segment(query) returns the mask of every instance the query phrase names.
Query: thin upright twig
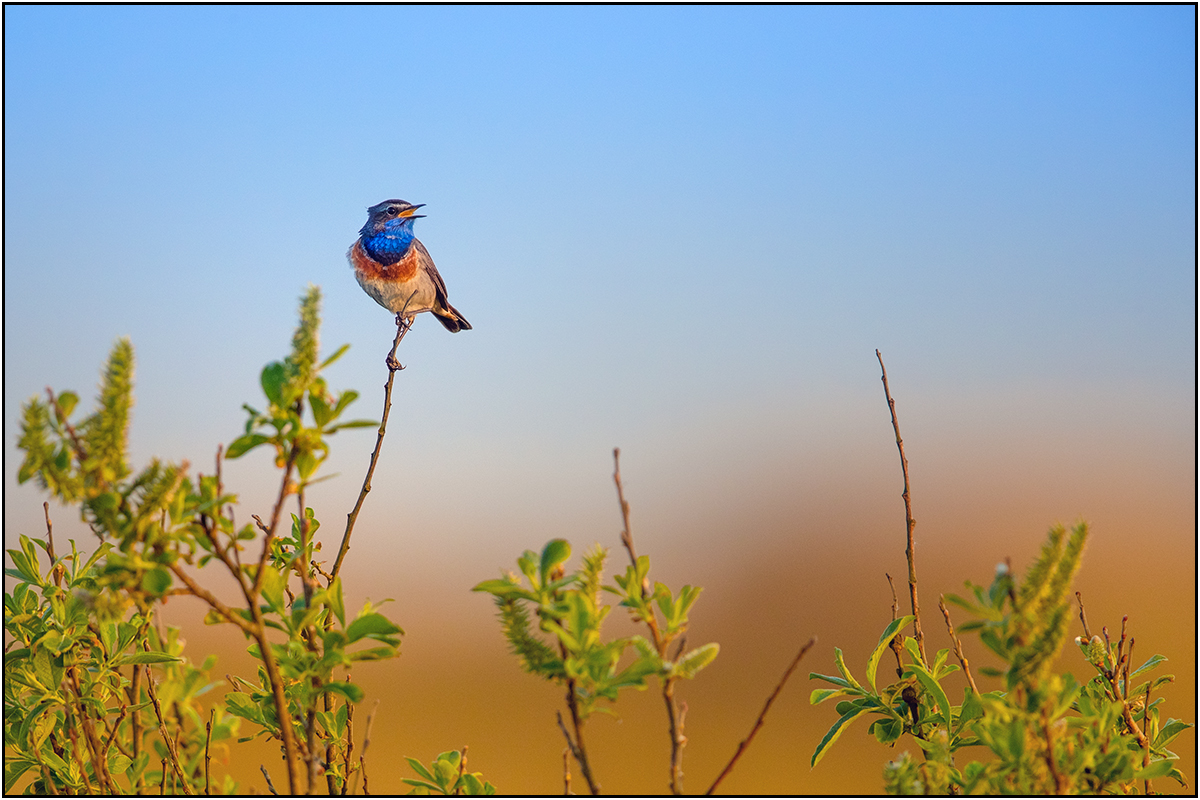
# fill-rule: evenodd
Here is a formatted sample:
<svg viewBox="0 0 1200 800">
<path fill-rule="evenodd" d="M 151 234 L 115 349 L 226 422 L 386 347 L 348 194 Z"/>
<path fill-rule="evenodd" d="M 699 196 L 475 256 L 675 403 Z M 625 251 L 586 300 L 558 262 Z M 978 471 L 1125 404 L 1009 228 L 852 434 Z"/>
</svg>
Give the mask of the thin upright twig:
<svg viewBox="0 0 1200 800">
<path fill-rule="evenodd" d="M 391 399 L 395 374 L 404 367 L 394 358 L 400 343 L 412 326 L 413 320 L 410 316 L 406 321 L 397 316 L 397 333 L 387 359 L 388 378 L 384 388 L 385 392 L 383 413 L 378 431 L 376 444 L 371 456 L 367 472 L 357 501 L 352 511 L 348 514 L 346 527 L 336 560 L 330 573 L 331 581 L 338 575 L 342 563 L 349 549 L 352 532 L 358 516 L 367 495 L 371 490 L 371 481 L 380 453 L 391 405 Z"/>
<path fill-rule="evenodd" d="M 881 378 L 890 412 L 903 472 L 904 486 L 902 496 L 905 504 L 907 537 L 907 555 L 911 606 L 914 619 L 914 632 L 922 660 L 928 663 L 925 646 L 918 601 L 915 563 L 914 530 L 916 522 L 912 513 L 908 464 L 904 449 L 895 407 L 895 402 L 890 393 L 886 370 L 880 351 L 876 349 L 876 354 L 880 364 L 882 374 Z"/>
<path fill-rule="evenodd" d="M 359 759 L 359 766 L 358 773 L 362 778 L 362 783 L 364 794 L 369 794 L 366 771 L 365 770 L 365 757 L 370 743 L 371 731 L 376 711 L 380 702 L 376 700 L 371 711 L 368 715 L 364 733 L 362 749 Z M 354 795 L 357 791 L 358 775 L 355 779 L 355 790 L 350 793 Z"/>
<path fill-rule="evenodd" d="M 205 764 L 205 795 L 210 795 L 210 749 L 213 723 L 215 719 L 215 708 L 210 710 L 210 718 L 206 725 L 206 734 L 204 758 Z"/>
<path fill-rule="evenodd" d="M 1082 600 L 1081 592 L 1077 591 L 1075 593 L 1079 607 L 1079 617 L 1082 624 L 1086 640 L 1090 643 L 1092 636 L 1087 621 Z"/>
<path fill-rule="evenodd" d="M 457 779 L 456 781 L 454 794 L 457 796 L 462 794 L 462 779 L 465 771 L 467 760 L 467 753 L 468 745 L 464 744 L 460 752 L 460 761 Z"/>
<path fill-rule="evenodd" d="M 583 723 L 578 710 L 578 705 L 575 695 L 575 680 L 568 678 L 566 698 L 576 736 L 574 741 L 567 734 L 567 740 L 592 794 L 600 795 L 599 787 L 592 774 L 582 734 Z M 560 727 L 566 735 L 566 728 L 562 725 L 561 712 L 557 712 Z"/>
<path fill-rule="evenodd" d="M 903 676 L 903 666 L 901 637 L 898 632 L 889 643 L 889 647 L 896 659 L 897 663 L 896 673 L 898 678 Z M 897 619 L 899 615 L 899 607 L 898 600 L 893 580 L 889 573 L 884 573 L 888 581 L 892 597 L 892 604 L 891 609 L 893 621 Z"/>
<path fill-rule="evenodd" d="M 756 734 L 763 724 L 767 713 L 803 657 L 816 642 L 816 637 L 812 637 L 801 648 L 766 701 L 747 737 L 741 741 L 733 756 L 706 792 L 705 795 L 712 795 L 722 781 L 731 771 Z"/>
<path fill-rule="evenodd" d="M 563 760 L 564 796 L 569 796 L 571 793 L 570 787 L 571 781 L 571 774 L 569 765 L 570 761 L 570 748 L 568 747 L 563 749 Z"/>
<path fill-rule="evenodd" d="M 669 784 L 672 795 L 682 794 L 683 772 L 682 768 L 683 750 L 687 740 L 683 733 L 682 718 L 676 705 L 674 690 L 676 677 L 669 677 L 662 680 L 662 694 L 668 718 L 668 730 L 671 742 L 671 751 Z M 614 448 L 614 481 L 617 491 L 623 524 L 621 541 L 629 555 L 632 564 L 636 569 L 638 558 L 632 537 L 630 521 L 630 507 L 624 496 L 619 464 L 620 448 Z M 666 659 L 669 639 L 662 635 L 652 610 L 644 619 L 660 657 Z M 648 575 L 643 578 L 642 587 L 643 598 L 649 598 L 651 593 Z"/>
<path fill-rule="evenodd" d="M 164 742 L 169 761 L 175 774 L 183 785 L 184 792 L 189 795 L 193 794 L 188 780 L 179 761 L 177 749 L 167 730 L 161 707 L 154 686 L 153 675 L 147 670 L 147 689 L 156 716 L 159 724 L 159 730 Z M 145 648 L 149 651 L 148 642 Z"/>
<path fill-rule="evenodd" d="M 939 595 L 939 607 L 944 617 L 948 630 L 949 634 L 954 645 L 954 651 L 962 667 L 969 684 L 973 692 L 978 696 L 979 691 L 971 673 L 968 660 L 963 652 L 959 638 L 957 636 L 953 625 L 945 602 L 944 595 Z"/>
<path fill-rule="evenodd" d="M 278 793 L 274 786 L 268 771 L 264 765 L 260 764 L 260 770 L 266 780 L 268 789 L 272 795 L 278 795 Z"/>
</svg>

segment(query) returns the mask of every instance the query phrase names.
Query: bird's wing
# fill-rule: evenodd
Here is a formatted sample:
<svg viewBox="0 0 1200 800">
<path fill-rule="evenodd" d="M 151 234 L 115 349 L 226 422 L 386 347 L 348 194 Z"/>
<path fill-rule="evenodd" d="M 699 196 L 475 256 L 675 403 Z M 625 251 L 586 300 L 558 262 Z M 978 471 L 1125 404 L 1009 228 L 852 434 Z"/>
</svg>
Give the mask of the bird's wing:
<svg viewBox="0 0 1200 800">
<path fill-rule="evenodd" d="M 444 280 L 440 275 L 428 251 L 420 240 L 414 240 L 414 244 L 418 250 L 424 269 L 433 281 L 438 299 L 445 305 L 448 295 Z"/>
</svg>

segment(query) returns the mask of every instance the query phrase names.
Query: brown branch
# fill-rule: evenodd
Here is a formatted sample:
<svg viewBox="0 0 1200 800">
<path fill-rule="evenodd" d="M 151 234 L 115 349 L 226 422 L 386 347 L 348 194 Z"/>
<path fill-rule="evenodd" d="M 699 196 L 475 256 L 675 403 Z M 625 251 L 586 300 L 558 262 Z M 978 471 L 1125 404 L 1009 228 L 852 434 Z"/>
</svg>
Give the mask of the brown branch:
<svg viewBox="0 0 1200 800">
<path fill-rule="evenodd" d="M 358 773 L 362 778 L 362 783 L 364 794 L 369 794 L 367 774 L 365 768 L 365 757 L 369 746 L 371 733 L 374 717 L 380 701 L 376 700 L 368 716 L 365 728 L 362 750 L 359 759 Z M 355 794 L 356 790 L 350 793 Z M 357 776 L 356 778 L 356 788 L 357 786 Z"/>
<path fill-rule="evenodd" d="M 571 774 L 569 766 L 570 760 L 570 748 L 568 747 L 563 749 L 563 760 L 564 796 L 569 796 L 571 793 L 570 787 L 571 783 Z"/>
<path fill-rule="evenodd" d="M 662 681 L 662 694 L 668 717 L 671 752 L 669 784 L 672 794 L 677 795 L 682 793 L 682 759 L 686 738 L 682 733 L 681 719 L 675 704 L 674 691 L 675 677 L 668 677 Z M 623 521 L 621 541 L 628 553 L 635 570 L 638 559 L 631 532 L 630 517 L 630 506 L 624 496 L 619 463 L 620 448 L 613 448 L 614 470 L 613 476 Z M 666 659 L 670 638 L 660 632 L 655 613 L 651 607 L 650 614 L 643 619 L 650 631 L 652 640 L 661 658 Z M 642 598 L 648 598 L 652 595 L 648 575 L 642 578 Z"/>
<path fill-rule="evenodd" d="M 581 749 L 582 739 L 580 739 L 578 744 L 573 740 L 563 721 L 561 712 L 556 712 L 557 723 L 564 736 L 571 754 L 579 765 L 589 785 L 589 789 L 593 795 L 599 795 L 599 789 L 592 780 L 587 760 L 586 752 Z M 567 782 L 569 788 L 569 772 L 567 772 Z M 574 714 L 574 703 L 571 708 Z M 575 734 L 579 735 L 578 727 Z"/>
<path fill-rule="evenodd" d="M 267 783 L 268 789 L 272 795 L 278 795 L 278 793 L 274 786 L 270 776 L 265 766 L 265 765 L 260 764 L 260 769 Z"/>
<path fill-rule="evenodd" d="M 914 617 L 914 633 L 923 662 L 928 663 L 925 647 L 918 600 L 915 561 L 914 530 L 916 522 L 912 514 L 908 462 L 905 454 L 895 407 L 895 402 L 890 393 L 886 370 L 879 349 L 876 353 L 883 374 L 881 378 L 890 412 L 903 472 L 904 486 L 902 495 L 906 511 L 908 577 L 909 581 L 911 606 Z"/>
<path fill-rule="evenodd" d="M 1151 684 L 1147 683 L 1143 712 L 1143 730 L 1149 730 L 1148 722 L 1150 710 L 1151 688 Z M 1148 737 L 1144 743 L 1143 770 L 1149 767 L 1151 755 L 1150 748 L 1150 742 Z M 1147 778 L 1144 785 L 1144 792 L 1146 796 L 1150 796 L 1151 792 L 1151 780 Z"/>
<path fill-rule="evenodd" d="M 972 691 L 978 696 L 979 691 L 971 673 L 968 660 L 962 650 L 961 643 L 955 632 L 948 610 L 945 603 L 944 595 L 939 595 L 939 607 L 944 617 L 948 630 L 950 636 L 954 645 L 955 654 L 959 661 L 962 667 Z"/>
<path fill-rule="evenodd" d="M 79 715 L 71 703 L 64 706 L 68 717 L 67 733 L 71 742 L 72 758 L 78 766 L 80 775 L 88 795 L 96 794 L 87 776 L 86 765 L 81 756 L 81 746 L 78 740 L 76 732 L 76 725 L 69 724 L 69 717 L 73 715 L 78 719 Z M 85 744 L 82 748 L 86 748 Z M 99 779 L 99 772 L 97 776 Z"/>
<path fill-rule="evenodd" d="M 468 745 L 464 744 L 460 752 L 460 763 L 454 793 L 457 796 L 462 794 L 462 779 L 464 774 L 467 761 L 467 753 Z"/>
<path fill-rule="evenodd" d="M 93 770 L 97 778 L 106 789 L 109 794 L 116 794 L 116 788 L 108 768 L 106 759 L 97 736 L 90 716 L 87 712 L 83 702 L 83 694 L 78 676 L 78 668 L 72 664 L 67 670 L 67 675 L 76 699 L 77 708 L 75 712 L 85 736 L 87 747 L 92 757 L 93 763 Z"/>
<path fill-rule="evenodd" d="M 568 742 L 572 744 L 572 751 L 593 795 L 600 795 L 599 786 L 593 778 L 582 735 L 583 722 L 579 714 L 577 701 L 575 695 L 575 680 L 568 677 L 567 686 L 567 703 L 570 711 L 575 732 L 575 741 L 572 743 L 568 735 Z M 559 711 L 558 717 L 560 727 L 562 727 L 561 714 Z"/>
<path fill-rule="evenodd" d="M 161 706 L 157 697 L 151 672 L 147 668 L 147 687 L 149 695 L 159 726 L 159 730 L 164 742 L 174 774 L 178 777 L 183 786 L 184 792 L 189 795 L 194 793 L 179 761 L 176 745 L 169 735 L 166 726 L 162 713 Z M 149 652 L 149 643 L 144 643 L 146 651 Z"/>
<path fill-rule="evenodd" d="M 344 773 L 340 795 L 346 795 L 350 785 L 351 766 L 351 762 L 354 744 L 353 739 L 353 715 L 355 704 L 346 701 L 345 704 L 347 709 L 346 740 L 346 747 L 344 757 Z M 349 683 L 351 677 L 348 673 L 346 679 Z"/>
<path fill-rule="evenodd" d="M 136 762 L 140 755 L 142 739 L 141 711 L 135 708 L 131 720 L 132 754 L 131 760 Z M 138 665 L 133 665 L 133 673 L 129 690 L 130 703 L 135 706 L 140 705 L 141 683 L 142 668 Z M 140 795 L 144 789 L 144 770 L 138 772 L 137 782 L 134 787 L 135 793 Z"/>
<path fill-rule="evenodd" d="M 1042 727 L 1047 746 L 1046 759 L 1049 770 L 1055 784 L 1055 794 L 1063 795 L 1068 793 L 1069 783 L 1067 776 L 1060 774 L 1054 755 L 1054 742 L 1051 725 L 1047 717 L 1043 716 Z"/>
<path fill-rule="evenodd" d="M 400 343 L 412 326 L 413 319 L 409 317 L 405 322 L 398 315 L 397 320 L 397 334 L 386 362 L 388 370 L 388 377 L 385 387 L 384 406 L 376 442 L 358 499 L 352 511 L 348 514 L 346 527 L 336 560 L 330 573 L 331 579 L 337 577 L 342 563 L 350 547 L 350 540 L 354 526 L 367 495 L 371 490 L 371 480 L 378 460 L 386 430 L 387 421 L 390 411 L 394 379 L 396 372 L 404 368 L 395 358 L 395 353 Z"/>
<path fill-rule="evenodd" d="M 210 718 L 206 725 L 206 735 L 204 756 L 205 772 L 205 786 L 204 793 L 206 796 L 211 794 L 210 787 L 210 749 L 213 723 L 215 719 L 215 709 L 210 709 Z"/>
<path fill-rule="evenodd" d="M 893 636 L 889 644 L 889 648 L 893 653 L 897 662 L 897 677 L 903 677 L 903 665 L 901 635 Z M 893 580 L 889 574 L 885 572 L 885 576 L 888 581 L 892 596 L 892 621 L 897 620 L 899 612 L 899 606 Z"/>
<path fill-rule="evenodd" d="M 706 792 L 705 795 L 712 795 L 722 781 L 731 771 L 764 723 L 765 717 L 773 703 L 806 653 L 816 643 L 816 637 L 812 637 L 807 643 L 803 645 L 766 701 L 755 722 L 749 734 L 740 743 L 733 756 Z"/>
<path fill-rule="evenodd" d="M 238 626 L 249 635 L 257 638 L 261 631 L 253 624 L 218 599 L 210 592 L 199 585 L 177 564 L 169 564 L 171 570 L 187 588 L 192 595 L 203 600 L 213 609 L 230 622 Z"/>
<path fill-rule="evenodd" d="M 258 560 L 251 592 L 252 598 L 257 598 L 260 593 L 266 564 L 271 548 L 284 502 L 289 491 L 291 473 L 299 452 L 293 447 L 290 452 L 286 463 L 279 493 L 273 509 L 271 522 L 269 526 L 264 526 L 260 518 L 254 517 L 265 534 L 261 553 Z"/>
<path fill-rule="evenodd" d="M 1075 595 L 1079 606 L 1079 617 L 1083 627 L 1086 641 L 1090 642 L 1092 637 L 1087 621 L 1082 600 L 1081 592 L 1076 591 Z"/>
</svg>

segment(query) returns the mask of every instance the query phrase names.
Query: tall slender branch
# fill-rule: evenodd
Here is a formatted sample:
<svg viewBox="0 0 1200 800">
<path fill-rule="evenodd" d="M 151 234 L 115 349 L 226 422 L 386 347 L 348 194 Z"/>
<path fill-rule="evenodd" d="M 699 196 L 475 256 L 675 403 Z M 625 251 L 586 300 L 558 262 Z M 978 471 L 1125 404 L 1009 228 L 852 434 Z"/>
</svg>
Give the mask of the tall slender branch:
<svg viewBox="0 0 1200 800">
<path fill-rule="evenodd" d="M 886 370 L 880 351 L 876 349 L 876 354 L 880 364 L 882 373 L 881 378 L 890 412 L 903 472 L 904 486 L 902 495 L 905 505 L 907 537 L 907 556 L 911 606 L 914 617 L 914 632 L 923 662 L 928 663 L 925 646 L 918 600 L 915 562 L 914 531 L 916 522 L 912 514 L 908 462 L 905 454 L 895 407 L 895 402 L 890 393 Z"/>
<path fill-rule="evenodd" d="M 671 751 L 669 784 L 672 794 L 681 795 L 683 774 L 682 768 L 683 748 L 687 742 L 682 730 L 682 716 L 677 709 L 674 693 L 676 677 L 662 679 L 662 694 L 668 717 Z M 617 492 L 623 523 L 621 541 L 628 553 L 632 564 L 636 568 L 638 559 L 630 527 L 630 507 L 624 496 L 619 464 L 620 448 L 613 448 L 614 470 L 613 477 Z M 652 640 L 660 656 L 666 660 L 669 640 L 660 630 L 652 608 L 651 613 L 645 616 L 644 620 L 651 634 Z M 643 578 L 642 589 L 643 598 L 649 598 L 651 593 L 648 575 Z"/>
<path fill-rule="evenodd" d="M 371 480 L 378 460 L 386 430 L 386 426 L 390 410 L 394 379 L 396 372 L 404 368 L 394 357 L 400 343 L 412 326 L 413 322 L 412 316 L 405 320 L 397 316 L 397 333 L 386 361 L 389 374 L 385 385 L 384 406 L 376 442 L 358 499 L 352 511 L 348 514 L 346 527 L 338 554 L 330 574 L 330 582 L 337 577 L 342 563 L 349 549 L 352 532 L 358 516 L 367 495 L 371 490 Z"/>
</svg>

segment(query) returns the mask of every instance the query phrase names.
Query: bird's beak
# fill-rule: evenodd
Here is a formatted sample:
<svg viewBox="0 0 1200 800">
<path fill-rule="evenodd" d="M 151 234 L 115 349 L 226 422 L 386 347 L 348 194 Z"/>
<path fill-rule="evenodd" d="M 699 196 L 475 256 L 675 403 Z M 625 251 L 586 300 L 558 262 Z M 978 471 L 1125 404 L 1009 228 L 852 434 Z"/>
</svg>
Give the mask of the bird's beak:
<svg viewBox="0 0 1200 800">
<path fill-rule="evenodd" d="M 413 213 L 418 209 L 425 206 L 427 204 L 417 204 L 401 213 L 399 217 L 408 217 L 421 218 L 427 215 L 420 215 Z"/>
</svg>

